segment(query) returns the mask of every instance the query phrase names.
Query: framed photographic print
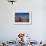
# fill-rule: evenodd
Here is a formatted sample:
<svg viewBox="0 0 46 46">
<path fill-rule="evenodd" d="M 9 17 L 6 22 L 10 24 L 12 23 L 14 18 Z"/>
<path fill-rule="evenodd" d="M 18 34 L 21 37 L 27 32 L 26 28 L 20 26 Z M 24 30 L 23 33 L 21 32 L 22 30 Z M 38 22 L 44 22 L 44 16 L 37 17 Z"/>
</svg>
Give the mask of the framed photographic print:
<svg viewBox="0 0 46 46">
<path fill-rule="evenodd" d="M 32 11 L 30 12 L 15 12 L 14 19 L 14 24 L 32 24 Z"/>
</svg>

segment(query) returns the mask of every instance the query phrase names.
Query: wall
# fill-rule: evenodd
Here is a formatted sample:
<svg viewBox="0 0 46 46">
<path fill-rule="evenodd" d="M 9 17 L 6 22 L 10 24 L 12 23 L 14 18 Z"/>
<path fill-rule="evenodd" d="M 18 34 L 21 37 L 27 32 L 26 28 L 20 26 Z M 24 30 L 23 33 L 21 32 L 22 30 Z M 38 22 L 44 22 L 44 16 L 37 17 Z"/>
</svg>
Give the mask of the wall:
<svg viewBox="0 0 46 46">
<path fill-rule="evenodd" d="M 11 4 L 10 2 L 8 3 L 7 0 L 0 0 L 0 40 L 11 40 L 11 39 L 14 40 L 17 37 L 18 32 L 22 32 L 23 31 L 23 32 L 27 32 L 28 33 L 31 34 L 31 38 L 37 40 L 37 41 L 43 40 L 43 41 L 46 40 L 46 36 L 45 36 L 46 35 L 46 31 L 45 31 L 46 30 L 46 21 L 45 20 L 46 20 L 46 13 L 45 12 L 46 12 L 46 9 L 45 8 L 46 8 L 45 3 L 44 4 L 45 0 L 43 1 L 43 0 L 33 0 L 31 1 L 31 0 L 29 0 L 29 3 L 28 3 L 28 0 L 27 0 L 27 3 L 25 4 L 26 0 L 22 2 L 24 2 L 24 4 L 22 3 L 21 1 L 17 0 L 17 2 L 16 3 L 14 3 L 14 5 Z M 17 7 L 20 8 L 22 10 L 21 8 L 23 8 L 25 11 L 26 7 L 28 8 L 28 7 L 32 7 L 32 25 L 15 25 L 13 23 L 11 23 L 12 22 L 12 19 L 11 20 L 13 13 L 15 13 L 16 10 L 17 8 Z M 26 4 L 29 4 L 28 6 L 25 6 Z M 31 6 L 30 6 L 31 3 Z M 21 5 L 19 6 L 19 5 Z M 20 2 L 21 2 L 21 3 Z M 23 6 L 22 5 L 23 5 Z M 24 6 L 25 6 L 25 7 Z"/>
</svg>

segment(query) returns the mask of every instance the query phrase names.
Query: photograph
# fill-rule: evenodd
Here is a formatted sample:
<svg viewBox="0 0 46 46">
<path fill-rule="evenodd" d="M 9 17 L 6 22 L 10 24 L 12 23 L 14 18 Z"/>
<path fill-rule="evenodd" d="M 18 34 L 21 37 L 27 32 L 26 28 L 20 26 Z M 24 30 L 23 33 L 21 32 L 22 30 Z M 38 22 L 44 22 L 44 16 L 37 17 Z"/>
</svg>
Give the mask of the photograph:
<svg viewBox="0 0 46 46">
<path fill-rule="evenodd" d="M 29 13 L 15 13 L 15 22 L 29 22 Z"/>
<path fill-rule="evenodd" d="M 16 12 L 15 15 L 14 20 L 15 24 L 31 24 L 32 22 L 32 13 L 30 12 Z"/>
</svg>

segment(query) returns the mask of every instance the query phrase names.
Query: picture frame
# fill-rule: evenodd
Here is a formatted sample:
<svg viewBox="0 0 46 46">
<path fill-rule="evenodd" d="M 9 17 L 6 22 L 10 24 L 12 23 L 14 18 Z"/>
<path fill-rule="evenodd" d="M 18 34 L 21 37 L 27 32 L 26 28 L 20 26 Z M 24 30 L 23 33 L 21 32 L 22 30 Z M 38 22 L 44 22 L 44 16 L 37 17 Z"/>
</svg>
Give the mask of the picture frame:
<svg viewBox="0 0 46 46">
<path fill-rule="evenodd" d="M 16 13 L 15 11 L 14 18 L 14 24 L 19 25 L 26 25 L 24 24 L 28 25 L 28 24 L 32 25 L 32 11 L 17 11 Z"/>
</svg>

